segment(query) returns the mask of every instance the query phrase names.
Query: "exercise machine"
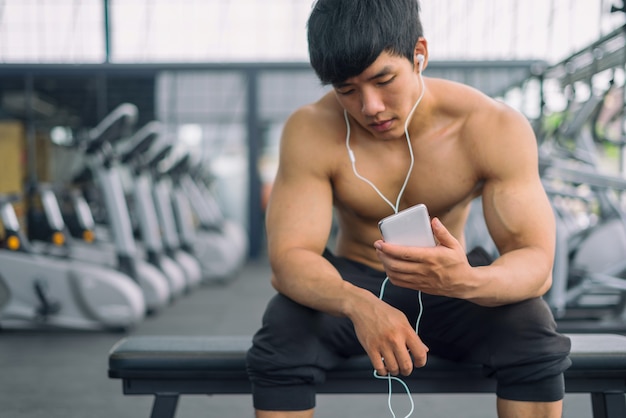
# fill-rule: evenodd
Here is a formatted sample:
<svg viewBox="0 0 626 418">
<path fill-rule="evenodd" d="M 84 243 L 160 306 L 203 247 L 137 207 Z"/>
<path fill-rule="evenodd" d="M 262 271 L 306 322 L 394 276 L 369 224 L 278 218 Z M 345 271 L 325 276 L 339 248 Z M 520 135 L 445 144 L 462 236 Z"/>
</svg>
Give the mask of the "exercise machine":
<svg viewBox="0 0 626 418">
<path fill-rule="evenodd" d="M 147 154 L 142 167 L 146 187 L 151 189 L 149 193 L 143 193 L 146 203 L 150 193 L 152 198 L 150 204 L 154 205 L 162 235 L 165 253 L 179 264 L 185 272 L 192 287 L 198 284 L 203 280 L 205 273 L 200 262 L 197 258 L 182 247 L 179 234 L 177 229 L 172 200 L 171 190 L 169 186 L 169 179 L 159 171 L 159 164 L 171 153 L 172 145 L 160 135 L 160 125 L 156 122 L 149 126 L 158 137 Z"/>
<path fill-rule="evenodd" d="M 94 128 L 89 131 L 82 148 L 86 164 L 73 176 L 75 183 L 82 183 L 88 180 L 95 180 L 106 216 L 108 231 L 115 250 L 116 268 L 134 279 L 143 290 L 149 313 L 157 312 L 172 301 L 172 290 L 166 276 L 154 266 L 144 260 L 136 244 L 127 203 L 118 169 L 119 160 L 115 147 L 118 141 L 128 137 L 137 119 L 137 109 L 134 105 L 126 103 L 117 107 Z M 91 255 L 97 257 L 92 248 L 83 247 L 83 250 L 87 249 Z"/>
<path fill-rule="evenodd" d="M 4 228 L 4 236 L 0 250 L 0 324 L 1 328 L 46 328 L 92 330 L 124 330 L 133 327 L 145 317 L 146 307 L 143 293 L 138 285 L 126 275 L 103 267 L 75 260 L 41 255 L 34 252 L 22 229 L 12 204 L 13 199 L 7 196 L 0 196 L 0 219 Z"/>
<path fill-rule="evenodd" d="M 248 251 L 248 244 L 246 231 L 241 225 L 229 219 L 224 216 L 215 197 L 206 184 L 200 177 L 198 164 L 193 165 L 190 152 L 183 152 L 163 170 L 172 178 L 172 198 L 175 210 L 178 228 L 180 232 L 184 247 L 197 256 L 203 265 L 203 270 L 209 280 L 223 282 L 236 276 L 245 263 Z M 196 220 L 197 224 L 193 224 L 192 220 Z"/>
<path fill-rule="evenodd" d="M 125 142 L 126 146 L 120 153 L 120 162 L 126 166 L 132 173 L 132 204 L 142 244 L 146 253 L 146 257 L 149 262 L 164 272 L 169 279 L 173 292 L 178 295 L 189 291 L 200 282 L 201 278 L 199 267 L 190 266 L 188 261 L 181 261 L 179 254 L 177 262 L 169 256 L 163 244 L 163 236 L 161 232 L 161 227 L 152 194 L 152 179 L 149 170 L 149 158 L 146 158 L 146 153 L 161 133 L 157 122 L 150 122 L 137 131 L 134 135 Z"/>
</svg>

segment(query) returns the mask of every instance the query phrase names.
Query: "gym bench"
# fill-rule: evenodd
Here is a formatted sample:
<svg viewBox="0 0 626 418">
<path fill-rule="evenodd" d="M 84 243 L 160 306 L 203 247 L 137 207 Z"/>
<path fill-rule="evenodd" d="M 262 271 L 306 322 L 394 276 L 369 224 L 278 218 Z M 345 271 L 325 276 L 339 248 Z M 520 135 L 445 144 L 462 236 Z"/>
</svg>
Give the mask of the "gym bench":
<svg viewBox="0 0 626 418">
<path fill-rule="evenodd" d="M 213 395 L 222 394 L 249 394 L 251 389 L 245 367 L 245 354 L 251 343 L 251 336 L 132 336 L 121 339 L 109 352 L 109 378 L 122 379 L 124 395 L 155 395 L 150 418 L 174 418 L 180 395 L 195 394 Z M 565 372 L 565 384 L 567 393 L 590 393 L 594 418 L 626 418 L 626 336 L 611 334 L 571 334 L 572 346 L 572 366 Z M 412 393 L 495 393 L 495 379 L 485 377 L 481 365 L 457 363 L 430 356 L 427 365 L 414 371 L 410 376 L 403 378 Z M 388 393 L 388 383 L 374 378 L 371 363 L 365 355 L 348 360 L 336 369 L 328 372 L 326 381 L 318 385 L 317 392 L 323 394 L 343 394 Z"/>
</svg>

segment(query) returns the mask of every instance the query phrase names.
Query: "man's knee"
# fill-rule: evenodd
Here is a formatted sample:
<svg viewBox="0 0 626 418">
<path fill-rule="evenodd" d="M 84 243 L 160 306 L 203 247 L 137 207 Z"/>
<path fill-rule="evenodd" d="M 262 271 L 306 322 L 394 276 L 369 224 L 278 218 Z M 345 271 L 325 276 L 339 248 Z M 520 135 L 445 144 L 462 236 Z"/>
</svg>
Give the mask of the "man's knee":
<svg viewBox="0 0 626 418">
<path fill-rule="evenodd" d="M 520 401 L 551 402 L 559 400 L 564 396 L 563 372 L 571 365 L 569 355 L 571 343 L 568 337 L 558 333 L 550 310 L 542 299 L 538 298 L 505 307 L 495 316 L 497 321 L 490 342 L 490 363 L 487 367 L 491 369 L 498 381 L 498 395 L 505 399 Z"/>
</svg>

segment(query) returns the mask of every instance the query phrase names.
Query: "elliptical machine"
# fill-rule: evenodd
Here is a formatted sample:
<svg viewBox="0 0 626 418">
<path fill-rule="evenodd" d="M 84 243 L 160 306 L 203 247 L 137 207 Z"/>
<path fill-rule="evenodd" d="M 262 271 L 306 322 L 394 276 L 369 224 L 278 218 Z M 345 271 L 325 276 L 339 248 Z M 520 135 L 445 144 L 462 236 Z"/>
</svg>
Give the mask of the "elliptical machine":
<svg viewBox="0 0 626 418">
<path fill-rule="evenodd" d="M 136 283 L 123 274 L 95 265 L 74 260 L 40 255 L 34 252 L 22 231 L 10 198 L 6 196 L 0 196 L 0 219 L 4 228 L 4 238 L 0 243 L 0 295 L 4 302 L 0 302 L 0 326 L 4 328 L 32 329 L 37 328 L 49 328 L 91 330 L 122 330 L 133 327 L 145 317 L 146 307 L 142 291 Z"/>
<path fill-rule="evenodd" d="M 166 254 L 177 262 L 185 271 L 191 285 L 195 286 L 203 280 L 205 274 L 199 259 L 183 247 L 176 226 L 176 222 L 169 183 L 169 179 L 159 170 L 159 166 L 170 153 L 172 149 L 171 143 L 160 136 L 158 141 L 151 147 L 150 151 L 142 164 L 142 171 L 145 176 L 146 184 L 151 189 L 152 201 L 156 211 L 161 229 Z M 156 122 L 150 126 L 156 133 L 160 135 L 160 125 Z"/>
<path fill-rule="evenodd" d="M 192 168 L 191 155 L 187 151 L 172 162 L 165 170 L 172 180 L 172 199 L 175 209 L 178 228 L 181 233 L 181 239 L 186 249 L 194 254 L 202 263 L 203 270 L 208 280 L 224 282 L 236 276 L 245 263 L 248 249 L 246 232 L 240 225 L 224 217 L 214 196 L 203 181 L 193 177 L 192 172 L 196 170 L 195 175 L 199 177 L 199 167 Z M 198 225 L 193 224 L 193 219 L 197 219 Z"/>
<path fill-rule="evenodd" d="M 114 245 L 117 269 L 134 279 L 143 291 L 148 313 L 154 313 L 162 309 L 171 301 L 172 293 L 167 279 L 163 273 L 142 258 L 135 242 L 128 208 L 117 166 L 119 162 L 114 146 L 115 142 L 127 136 L 128 132 L 135 124 L 138 112 L 136 106 L 127 103 L 119 106 L 106 117 L 94 128 L 90 130 L 83 149 L 86 158 L 86 164 L 74 178 L 78 183 L 94 178 L 101 194 L 106 215 L 108 228 Z M 95 247 L 81 246 L 80 251 L 85 252 L 95 259 L 106 255 Z M 86 257 L 84 252 L 79 258 Z"/>
<path fill-rule="evenodd" d="M 152 180 L 148 168 L 148 160 L 145 154 L 160 134 L 160 127 L 158 122 L 150 122 L 140 129 L 130 138 L 126 142 L 127 146 L 120 153 L 120 162 L 125 165 L 133 172 L 132 191 L 134 209 L 139 231 L 148 262 L 163 271 L 168 278 L 173 292 L 176 296 L 189 291 L 200 282 L 200 273 L 196 270 L 191 271 L 186 264 L 180 265 L 167 254 L 163 242 L 158 216 L 152 196 Z"/>
</svg>

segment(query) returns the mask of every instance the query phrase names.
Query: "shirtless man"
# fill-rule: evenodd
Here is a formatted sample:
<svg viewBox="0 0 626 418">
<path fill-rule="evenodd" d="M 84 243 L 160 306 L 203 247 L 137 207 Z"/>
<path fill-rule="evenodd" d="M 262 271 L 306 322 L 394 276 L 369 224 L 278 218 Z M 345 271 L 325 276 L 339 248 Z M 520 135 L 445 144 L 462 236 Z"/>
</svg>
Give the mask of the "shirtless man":
<svg viewBox="0 0 626 418">
<path fill-rule="evenodd" d="M 325 372 L 351 356 L 367 353 L 378 375 L 406 375 L 425 364 L 429 353 L 460 361 L 480 362 L 497 380 L 497 410 L 500 417 L 561 417 L 564 389 L 562 372 L 569 366 L 570 339 L 557 333 L 551 312 L 541 297 L 550 287 L 555 238 L 553 213 L 539 178 L 536 141 L 532 130 L 523 115 L 467 86 L 421 76 L 428 63 L 428 45 L 423 36 L 417 0 L 317 0 L 308 21 L 309 59 L 321 82 L 334 88 L 318 101 L 297 110 L 287 121 L 281 140 L 279 167 L 267 214 L 268 251 L 273 273 L 272 284 L 279 293 L 270 301 L 247 358 L 257 417 L 312 417 L 315 404 L 315 382 L 323 380 Z M 430 210 L 432 229 L 438 245 L 431 248 L 403 247 L 382 241 L 376 224 L 382 217 L 422 202 Z M 501 255 L 491 263 L 481 252 L 465 248 L 464 229 L 472 199 L 482 196 L 485 221 Z M 339 227 L 335 248 L 327 248 L 334 216 Z M 386 276 L 390 281 L 379 299 Z"/>
</svg>

